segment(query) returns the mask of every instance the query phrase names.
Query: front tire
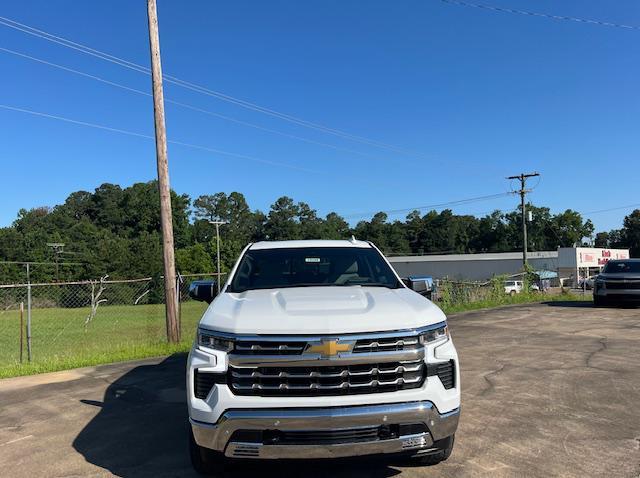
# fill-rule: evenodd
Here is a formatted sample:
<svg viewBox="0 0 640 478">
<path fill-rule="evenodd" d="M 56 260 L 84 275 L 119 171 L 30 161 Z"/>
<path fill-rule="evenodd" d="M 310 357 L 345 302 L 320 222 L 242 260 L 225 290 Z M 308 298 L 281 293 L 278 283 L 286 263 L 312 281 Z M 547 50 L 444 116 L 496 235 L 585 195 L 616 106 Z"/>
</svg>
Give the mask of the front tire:
<svg viewBox="0 0 640 478">
<path fill-rule="evenodd" d="M 197 473 L 205 476 L 209 476 L 216 473 L 224 470 L 224 457 L 218 453 L 204 447 L 199 446 L 196 442 L 191 429 L 189 432 L 189 449 L 191 462 L 194 469 Z"/>
<path fill-rule="evenodd" d="M 452 452 L 455 439 L 455 434 L 443 439 L 434 442 L 434 447 L 439 449 L 438 451 L 424 455 L 419 455 L 413 458 L 418 465 L 429 466 L 436 465 L 448 459 Z"/>
</svg>

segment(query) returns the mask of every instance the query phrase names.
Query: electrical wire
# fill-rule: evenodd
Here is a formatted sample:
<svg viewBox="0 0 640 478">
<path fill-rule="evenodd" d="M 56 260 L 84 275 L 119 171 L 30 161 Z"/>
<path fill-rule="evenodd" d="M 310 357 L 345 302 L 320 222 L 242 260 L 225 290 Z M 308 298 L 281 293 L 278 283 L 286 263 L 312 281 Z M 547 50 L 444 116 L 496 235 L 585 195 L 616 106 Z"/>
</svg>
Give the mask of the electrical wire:
<svg viewBox="0 0 640 478">
<path fill-rule="evenodd" d="M 514 194 L 510 191 L 489 195 L 463 199 L 442 203 L 435 204 L 431 205 L 421 206 L 391 210 L 385 210 L 371 211 L 359 213 L 353 213 L 342 217 L 348 219 L 371 216 L 381 212 L 390 215 L 394 215 L 404 213 L 408 213 L 417 210 L 434 209 L 447 208 L 445 207 L 467 204 L 482 201 L 496 199 L 512 195 Z"/>
<path fill-rule="evenodd" d="M 156 141 L 154 136 L 113 127 L 92 123 L 51 114 L 3 104 L 0 104 L 0 108 L 7 110 L 24 113 L 32 115 L 97 129 Z M 319 172 L 285 163 L 276 162 L 242 154 L 217 149 L 206 146 L 173 140 L 167 140 L 168 143 L 221 155 L 248 160 L 274 166 L 283 167 L 300 171 L 317 174 Z"/>
<path fill-rule="evenodd" d="M 592 211 L 583 212 L 581 213 L 582 215 L 595 214 L 614 211 L 619 210 L 640 207 L 640 203 L 635 203 L 637 204 L 632 204 L 624 206 L 612 207 L 612 208 L 596 210 Z"/>
<path fill-rule="evenodd" d="M 640 30 L 640 26 L 622 24 L 611 22 L 567 16 L 556 15 L 522 10 L 504 7 L 500 7 L 486 4 L 473 3 L 460 0 L 439 0 L 440 2 L 448 4 L 487 10 L 491 11 L 514 14 L 551 19 L 555 20 L 570 21 L 587 24 L 633 30 Z"/>
<path fill-rule="evenodd" d="M 299 118 L 228 95 L 164 73 L 162 80 L 199 93 L 208 95 L 237 105 L 246 108 L 306 127 L 351 140 L 360 142 L 374 146 L 395 150 L 399 149 L 398 147 L 322 125 Z M 70 40 L 10 19 L 6 17 L 0 16 L 0 24 L 8 27 L 78 51 L 138 72 L 149 75 L 151 74 L 148 67 L 138 64 Z"/>
<path fill-rule="evenodd" d="M 401 147 L 362 136 L 352 134 L 338 129 L 332 128 L 249 102 L 170 75 L 164 73 L 162 81 L 205 95 L 257 112 L 274 117 L 293 124 L 336 136 L 346 140 L 357 142 L 414 158 L 422 161 L 439 162 L 443 164 L 459 164 L 468 167 L 468 163 L 438 160 Z M 16 30 L 60 45 L 77 51 L 147 75 L 151 74 L 148 67 L 135 63 L 71 40 L 16 21 L 0 15 L 0 24 Z M 483 169 L 487 169 L 487 165 L 483 165 Z"/>
<path fill-rule="evenodd" d="M 297 140 L 312 144 L 329 148 L 340 151 L 376 159 L 388 159 L 386 158 L 379 158 L 367 153 L 355 150 L 345 148 L 276 130 L 211 111 L 165 97 L 164 99 L 166 103 L 177 105 L 183 108 L 198 112 L 231 122 Z M 46 60 L 11 49 L 0 47 L 0 51 L 7 53 L 26 59 L 71 73 L 131 92 L 149 97 L 153 97 L 151 93 L 124 85 L 104 78 Z"/>
</svg>

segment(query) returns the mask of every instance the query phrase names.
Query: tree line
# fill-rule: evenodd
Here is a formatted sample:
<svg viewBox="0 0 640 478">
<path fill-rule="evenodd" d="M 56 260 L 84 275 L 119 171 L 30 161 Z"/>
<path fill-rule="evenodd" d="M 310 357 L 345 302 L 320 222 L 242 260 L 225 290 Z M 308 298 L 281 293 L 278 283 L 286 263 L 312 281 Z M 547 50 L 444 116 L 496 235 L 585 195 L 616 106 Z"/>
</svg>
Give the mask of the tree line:
<svg viewBox="0 0 640 478">
<path fill-rule="evenodd" d="M 306 203 L 284 196 L 277 199 L 267 212 L 251 209 L 242 193 L 236 192 L 200 196 L 193 200 L 187 195 L 172 192 L 172 200 L 177 270 L 183 274 L 215 271 L 216 244 L 215 227 L 209 224 L 210 220 L 228 221 L 221 229 L 221 264 L 223 272 L 230 269 L 244 246 L 250 242 L 263 240 L 312 239 L 343 239 L 351 237 L 372 241 L 386 254 L 439 254 L 518 251 L 522 246 L 521 216 L 519 211 L 505 212 L 497 211 L 480 218 L 470 215 L 459 215 L 450 210 L 421 212 L 413 211 L 403 220 L 391 220 L 383 211 L 351 225 L 337 213 L 332 212 L 322 217 Z M 20 210 L 13 224 L 0 230 L 0 283 L 24 281 L 24 267 L 11 261 L 59 262 L 58 273 L 53 265 L 33 265 L 32 278 L 37 281 L 68 280 L 95 278 L 108 274 L 112 278 L 160 276 L 162 269 L 159 205 L 156 181 L 123 187 L 113 184 L 103 184 L 92 192 L 79 191 L 71 193 L 62 205 Z M 594 234 L 594 225 L 572 209 L 553 215 L 548 208 L 529 205 L 533 217 L 528 229 L 530 250 L 554 250 L 558 247 L 569 247 L 593 238 L 595 247 L 631 247 L 633 256 L 640 254 L 640 209 L 626 216 L 622 229 Z M 64 249 L 56 253 L 49 243 L 65 243 Z"/>
</svg>

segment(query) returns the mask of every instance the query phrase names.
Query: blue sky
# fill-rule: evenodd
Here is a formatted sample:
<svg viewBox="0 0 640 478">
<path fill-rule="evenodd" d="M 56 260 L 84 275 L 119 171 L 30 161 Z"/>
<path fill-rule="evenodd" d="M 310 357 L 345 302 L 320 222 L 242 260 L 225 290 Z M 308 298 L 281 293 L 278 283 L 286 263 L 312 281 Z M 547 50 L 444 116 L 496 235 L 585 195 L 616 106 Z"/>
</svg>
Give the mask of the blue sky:
<svg viewBox="0 0 640 478">
<path fill-rule="evenodd" d="M 264 210 L 281 194 L 306 202 L 323 214 L 333 210 L 346 216 L 365 211 L 403 209 L 508 191 L 506 176 L 536 169 L 543 175 L 530 200 L 558 211 L 570 208 L 585 212 L 638 203 L 640 83 L 640 31 L 494 12 L 428 0 L 386 1 L 207 1 L 177 2 L 158 0 L 164 72 L 220 92 L 335 129 L 400 147 L 403 152 L 375 147 L 297 125 L 167 83 L 166 98 L 325 145 L 313 144 L 167 104 L 168 137 L 173 140 L 254 157 L 276 165 L 171 144 L 169 148 L 172 187 L 193 197 L 219 191 L 242 191 L 252 207 Z M 155 178 L 155 152 L 152 140 L 70 124 L 0 108 L 1 227 L 14 221 L 18 209 L 59 204 L 74 190 L 92 190 L 105 181 L 125 185 Z M 0 51 L 0 104 L 27 109 L 148 135 L 153 135 L 152 99 Z M 82 2 L 59 0 L 3 3 L 0 15 L 143 65 L 149 64 L 145 1 Z M 0 25 L 0 46 L 149 92 L 149 77 Z M 631 0 L 604 2 L 598 0 L 486 0 L 493 5 L 640 26 L 640 4 Z M 496 208 L 511 210 L 518 204 L 516 196 L 453 207 L 457 213 L 484 213 Z M 590 215 L 598 230 L 617 227 L 632 208 Z"/>
</svg>

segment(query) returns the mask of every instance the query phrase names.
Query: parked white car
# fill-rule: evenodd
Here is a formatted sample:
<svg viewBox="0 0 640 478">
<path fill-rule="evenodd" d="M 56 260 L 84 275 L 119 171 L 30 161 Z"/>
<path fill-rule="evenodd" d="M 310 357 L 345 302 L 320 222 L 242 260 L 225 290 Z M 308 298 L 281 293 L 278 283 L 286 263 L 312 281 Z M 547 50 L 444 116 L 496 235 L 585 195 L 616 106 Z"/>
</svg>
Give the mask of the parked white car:
<svg viewBox="0 0 640 478">
<path fill-rule="evenodd" d="M 513 280 L 509 280 L 504 282 L 504 290 L 506 294 L 514 295 L 522 292 L 523 290 L 523 281 Z"/>
<path fill-rule="evenodd" d="M 192 298 L 211 302 L 200 322 L 187 367 L 187 401 L 191 429 L 190 446 L 192 463 L 198 472 L 214 471 L 224 465 L 224 459 L 313 459 L 385 454 L 406 454 L 423 464 L 434 464 L 447 459 L 452 450 L 460 412 L 460 382 L 458 356 L 450 336 L 445 315 L 436 305 L 413 290 L 425 290 L 425 283 L 403 283 L 377 248 L 371 242 L 353 241 L 293 241 L 252 243 L 244 250 L 218 296 L 213 282 L 194 282 L 190 291 Z"/>
</svg>

